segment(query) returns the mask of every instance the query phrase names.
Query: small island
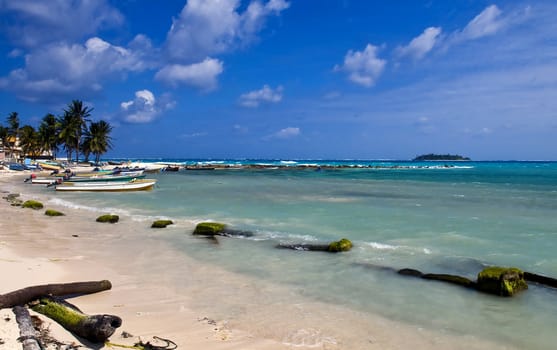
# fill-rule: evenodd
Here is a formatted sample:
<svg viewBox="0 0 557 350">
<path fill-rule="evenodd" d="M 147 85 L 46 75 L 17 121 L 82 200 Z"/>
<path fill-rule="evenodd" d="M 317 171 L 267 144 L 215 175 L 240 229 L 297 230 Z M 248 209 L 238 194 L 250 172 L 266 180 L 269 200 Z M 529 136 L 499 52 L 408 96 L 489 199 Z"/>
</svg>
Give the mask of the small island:
<svg viewBox="0 0 557 350">
<path fill-rule="evenodd" d="M 464 157 L 460 155 L 455 155 L 447 154 L 443 155 L 439 154 L 435 154 L 431 153 L 432 154 L 421 155 L 414 158 L 413 161 L 470 161 L 471 159 L 467 157 Z"/>
</svg>

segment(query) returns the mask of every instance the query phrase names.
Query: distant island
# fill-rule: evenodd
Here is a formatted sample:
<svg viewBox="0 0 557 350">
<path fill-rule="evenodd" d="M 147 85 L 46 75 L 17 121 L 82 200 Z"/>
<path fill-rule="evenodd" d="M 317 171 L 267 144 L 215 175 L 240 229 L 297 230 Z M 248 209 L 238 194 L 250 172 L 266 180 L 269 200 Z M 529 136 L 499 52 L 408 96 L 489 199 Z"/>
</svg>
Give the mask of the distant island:
<svg viewBox="0 0 557 350">
<path fill-rule="evenodd" d="M 414 158 L 413 161 L 470 161 L 471 159 L 467 157 L 464 157 L 460 155 L 455 155 L 447 154 L 443 155 L 439 154 L 427 154 L 425 155 L 421 155 Z"/>
</svg>

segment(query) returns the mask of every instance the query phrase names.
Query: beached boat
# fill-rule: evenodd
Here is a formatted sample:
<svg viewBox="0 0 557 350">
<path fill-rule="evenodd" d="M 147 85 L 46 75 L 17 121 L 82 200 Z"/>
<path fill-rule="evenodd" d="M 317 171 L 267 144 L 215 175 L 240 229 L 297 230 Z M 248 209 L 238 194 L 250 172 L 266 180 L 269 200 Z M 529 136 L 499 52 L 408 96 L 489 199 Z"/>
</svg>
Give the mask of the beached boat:
<svg viewBox="0 0 557 350">
<path fill-rule="evenodd" d="M 118 191 L 136 191 L 149 190 L 153 188 L 157 181 L 153 179 L 135 179 L 128 181 L 117 181 L 95 182 L 66 182 L 56 185 L 56 191 L 97 191 L 101 192 Z"/>
<path fill-rule="evenodd" d="M 30 182 L 33 184 L 47 184 L 47 185 L 55 183 L 58 181 L 61 181 L 61 178 L 53 177 L 30 177 L 26 179 L 25 178 L 25 182 Z"/>
<path fill-rule="evenodd" d="M 71 176 L 68 178 L 64 178 L 64 182 L 99 182 L 122 181 L 128 181 L 134 179 L 144 178 L 146 176 L 141 173 L 134 173 L 136 174 L 124 175 L 108 175 L 86 176 Z"/>
<path fill-rule="evenodd" d="M 37 162 L 37 163 L 42 169 L 49 170 L 58 170 L 58 171 L 62 169 L 62 166 L 57 163 L 45 162 Z"/>
</svg>

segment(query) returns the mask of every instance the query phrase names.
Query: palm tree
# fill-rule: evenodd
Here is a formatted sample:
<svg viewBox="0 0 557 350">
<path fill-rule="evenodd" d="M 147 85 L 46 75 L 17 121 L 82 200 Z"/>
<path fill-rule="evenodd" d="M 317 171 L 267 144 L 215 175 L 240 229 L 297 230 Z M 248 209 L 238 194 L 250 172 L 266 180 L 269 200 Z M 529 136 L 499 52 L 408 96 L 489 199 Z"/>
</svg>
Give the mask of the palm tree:
<svg viewBox="0 0 557 350">
<path fill-rule="evenodd" d="M 58 126 L 58 136 L 57 138 L 59 143 L 64 145 L 64 149 L 65 149 L 67 153 L 67 158 L 69 162 L 72 156 L 73 148 L 75 144 L 75 132 L 74 134 L 75 127 L 75 122 L 72 117 L 69 113 L 64 113 L 64 115 L 59 118 L 57 122 Z"/>
<path fill-rule="evenodd" d="M 59 125 L 57 120 L 54 115 L 49 113 L 43 117 L 38 132 L 42 151 L 48 150 L 55 160 L 60 142 L 58 138 L 58 133 Z"/>
<path fill-rule="evenodd" d="M 4 149 L 7 147 L 8 139 L 8 134 L 9 136 L 8 130 L 7 128 L 1 125 L 0 126 L 0 142 L 2 146 L 2 149 Z"/>
<path fill-rule="evenodd" d="M 112 139 L 109 135 L 112 130 L 112 126 L 107 122 L 103 120 L 96 122 L 91 122 L 89 127 L 85 135 L 84 141 L 82 145 L 82 150 L 87 157 L 90 152 L 95 155 L 95 162 L 99 163 L 101 155 L 105 153 L 112 148 Z"/>
<path fill-rule="evenodd" d="M 81 141 L 81 138 L 85 130 L 93 109 L 86 106 L 83 106 L 83 102 L 79 100 L 73 100 L 64 111 L 65 115 L 68 115 L 72 122 L 68 124 L 72 125 L 73 139 L 74 144 L 70 147 L 75 150 L 76 154 L 76 164 L 79 160 L 79 153 Z"/>
<path fill-rule="evenodd" d="M 5 147 L 8 147 L 10 151 L 12 158 L 14 155 L 14 151 L 17 145 L 18 138 L 20 129 L 19 126 L 19 117 L 17 112 L 11 112 L 7 118 L 8 125 L 7 130 L 8 134 L 6 140 Z"/>
<path fill-rule="evenodd" d="M 41 149 L 39 135 L 31 125 L 25 125 L 20 129 L 20 133 L 19 144 L 22 149 L 23 155 L 26 156 L 35 157 L 41 153 Z"/>
</svg>

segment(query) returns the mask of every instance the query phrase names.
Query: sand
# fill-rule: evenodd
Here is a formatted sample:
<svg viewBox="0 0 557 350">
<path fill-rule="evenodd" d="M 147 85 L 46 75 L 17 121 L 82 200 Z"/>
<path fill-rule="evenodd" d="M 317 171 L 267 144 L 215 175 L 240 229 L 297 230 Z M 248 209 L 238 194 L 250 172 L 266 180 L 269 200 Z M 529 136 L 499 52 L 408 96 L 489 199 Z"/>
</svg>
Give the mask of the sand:
<svg viewBox="0 0 557 350">
<path fill-rule="evenodd" d="M 295 296 L 296 303 L 289 305 L 274 303 L 275 297 L 295 293 L 284 286 L 265 284 L 214 266 L 203 266 L 156 237 L 160 231 L 134 239 L 134 225 L 145 225 L 128 220 L 126 224 L 99 224 L 94 221 L 99 214 L 82 209 L 57 207 L 51 204 L 46 206 L 66 213 L 64 217 L 46 217 L 43 210 L 34 210 L 11 206 L 6 200 L 0 200 L 0 269 L 2 276 L 0 294 L 32 285 L 109 279 L 113 286 L 111 290 L 68 300 L 89 314 L 113 314 L 121 317 L 124 323 L 110 339 L 112 343 L 130 345 L 139 340 L 153 341 L 153 335 L 173 340 L 180 349 L 257 349 L 261 350 L 298 349 L 490 349 L 509 348 L 470 337 L 437 333 L 415 326 L 398 323 L 379 316 L 359 315 L 357 311 L 345 309 Z M 17 330 L 11 310 L 3 309 L 0 313 L 0 338 L 5 343 L 0 345 L 0 350 L 21 348 L 16 340 Z M 92 344 L 85 344 L 55 323 L 41 316 L 50 326 L 55 338 L 66 343 L 78 343 L 87 348 Z M 22 177 L 0 174 L 0 191 L 11 192 L 21 188 L 11 185 L 16 181 L 21 181 Z M 25 193 L 21 193 L 22 200 L 35 199 Z M 121 337 L 123 331 L 133 334 L 132 338 Z M 119 349 L 106 345 L 95 349 Z M 46 195 L 38 200 L 49 203 Z"/>
</svg>

